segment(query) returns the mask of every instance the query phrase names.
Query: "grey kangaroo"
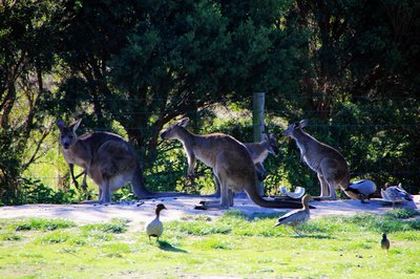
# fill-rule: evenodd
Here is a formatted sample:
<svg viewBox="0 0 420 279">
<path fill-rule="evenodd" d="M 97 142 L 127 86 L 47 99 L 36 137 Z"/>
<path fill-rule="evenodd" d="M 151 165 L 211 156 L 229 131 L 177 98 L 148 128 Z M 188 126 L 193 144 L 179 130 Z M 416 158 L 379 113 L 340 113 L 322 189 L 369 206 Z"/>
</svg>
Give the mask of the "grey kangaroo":
<svg viewBox="0 0 420 279">
<path fill-rule="evenodd" d="M 335 189 L 340 187 L 345 191 L 349 184 L 349 172 L 347 163 L 342 155 L 336 149 L 321 142 L 316 139 L 302 129 L 307 125 L 307 120 L 302 120 L 302 121 L 290 124 L 282 134 L 295 140 L 301 154 L 301 158 L 312 170 L 316 172 L 320 183 L 320 195 L 319 199 L 336 199 L 336 194 Z"/>
<path fill-rule="evenodd" d="M 99 186 L 99 203 L 106 203 L 111 202 L 111 196 L 112 192 L 122 187 L 126 182 L 131 182 L 134 194 L 139 198 L 147 198 L 159 196 L 174 196 L 178 193 L 152 193 L 147 190 L 144 185 L 141 169 L 135 152 L 131 145 L 118 135 L 107 132 L 94 132 L 85 134 L 78 137 L 76 131 L 81 123 L 81 119 L 67 127 L 62 120 L 58 120 L 57 125 L 60 131 L 60 142 L 65 160 L 69 164 L 72 178 L 74 179 L 73 166 L 75 164 L 83 168 L 85 173 Z"/>
<path fill-rule="evenodd" d="M 221 195 L 220 202 L 213 203 L 206 201 L 200 202 L 205 209 L 210 208 L 228 208 L 233 205 L 233 195 L 229 193 L 229 189 L 235 192 L 245 191 L 253 202 L 262 207 L 281 208 L 289 207 L 296 208 L 301 208 L 300 201 L 274 201 L 264 199 L 257 194 L 257 176 L 254 164 L 248 151 L 244 144 L 243 144 L 231 136 L 225 134 L 219 133 L 204 135 L 197 135 L 192 133 L 185 129 L 189 121 L 189 118 L 185 118 L 165 130 L 161 134 L 161 139 L 174 139 L 178 140 L 182 143 L 188 159 L 188 175 L 193 176 L 196 159 L 200 160 L 206 165 L 212 168 L 213 173 L 220 184 L 221 190 Z"/>
<path fill-rule="evenodd" d="M 244 144 L 248 151 L 250 155 L 253 162 L 254 162 L 257 173 L 258 178 L 260 181 L 264 180 L 267 175 L 267 172 L 263 165 L 263 163 L 269 154 L 278 155 L 279 151 L 277 144 L 276 137 L 272 134 L 264 134 L 264 138 L 262 141 L 254 143 L 244 143 Z"/>
<path fill-rule="evenodd" d="M 264 134 L 263 140 L 259 142 L 249 143 L 244 143 L 244 144 L 248 151 L 255 166 L 256 171 L 257 175 L 259 181 L 263 181 L 267 176 L 267 172 L 263 164 L 263 163 L 269 154 L 276 156 L 278 155 L 279 151 L 277 144 L 276 137 L 272 134 Z M 218 197 L 220 196 L 220 186 L 217 179 L 214 179 L 216 186 L 216 191 L 215 196 Z"/>
</svg>

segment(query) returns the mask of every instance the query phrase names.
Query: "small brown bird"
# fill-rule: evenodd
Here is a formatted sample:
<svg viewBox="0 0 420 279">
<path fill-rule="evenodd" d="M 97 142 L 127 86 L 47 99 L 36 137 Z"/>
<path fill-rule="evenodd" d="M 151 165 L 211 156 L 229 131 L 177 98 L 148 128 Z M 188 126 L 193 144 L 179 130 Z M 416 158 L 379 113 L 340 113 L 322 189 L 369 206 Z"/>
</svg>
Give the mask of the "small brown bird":
<svg viewBox="0 0 420 279">
<path fill-rule="evenodd" d="M 156 237 L 158 241 L 159 239 L 163 232 L 163 225 L 159 218 L 161 210 L 166 209 L 165 205 L 161 203 L 159 203 L 156 207 L 155 214 L 156 212 L 156 217 L 152 221 L 147 224 L 146 228 L 146 232 L 149 238 L 149 242 L 151 237 Z"/>
<path fill-rule="evenodd" d="M 302 209 L 299 209 L 291 211 L 278 218 L 277 222 L 275 225 L 275 227 L 282 225 L 288 225 L 292 227 L 296 234 L 300 234 L 296 231 L 296 227 L 301 224 L 307 221 L 310 217 L 309 202 L 312 198 L 309 194 L 307 194 L 302 197 Z"/>
<path fill-rule="evenodd" d="M 390 247 L 390 242 L 387 238 L 387 237 L 386 233 L 383 233 L 381 243 L 381 248 L 384 249 L 388 250 Z"/>
</svg>

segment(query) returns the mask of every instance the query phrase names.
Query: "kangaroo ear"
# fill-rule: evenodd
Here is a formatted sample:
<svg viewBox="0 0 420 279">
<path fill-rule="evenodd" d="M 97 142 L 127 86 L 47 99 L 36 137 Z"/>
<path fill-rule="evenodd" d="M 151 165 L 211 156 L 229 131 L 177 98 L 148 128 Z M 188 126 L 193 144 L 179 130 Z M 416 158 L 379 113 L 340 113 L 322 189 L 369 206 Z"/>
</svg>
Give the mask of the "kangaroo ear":
<svg viewBox="0 0 420 279">
<path fill-rule="evenodd" d="M 304 119 L 299 122 L 299 127 L 302 128 L 306 127 L 308 124 L 308 120 L 306 119 Z"/>
<path fill-rule="evenodd" d="M 69 127 L 72 128 L 73 132 L 77 132 L 76 131 L 78 128 L 82 120 L 83 119 L 80 119 L 78 120 Z"/>
<path fill-rule="evenodd" d="M 65 124 L 63 120 L 59 119 L 60 120 L 57 120 L 56 124 L 59 129 L 62 130 L 65 126 Z"/>
<path fill-rule="evenodd" d="M 189 124 L 190 119 L 187 117 L 186 117 L 182 119 L 177 123 L 178 126 L 185 127 Z"/>
</svg>

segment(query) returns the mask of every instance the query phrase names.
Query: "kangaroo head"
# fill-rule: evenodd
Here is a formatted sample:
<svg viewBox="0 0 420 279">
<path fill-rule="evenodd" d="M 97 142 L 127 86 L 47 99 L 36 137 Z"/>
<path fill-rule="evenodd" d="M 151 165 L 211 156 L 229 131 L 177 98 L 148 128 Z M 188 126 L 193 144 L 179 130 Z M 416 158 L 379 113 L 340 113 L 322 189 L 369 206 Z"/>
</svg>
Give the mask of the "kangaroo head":
<svg viewBox="0 0 420 279">
<path fill-rule="evenodd" d="M 279 148 L 278 148 L 276 139 L 274 135 L 275 134 L 264 134 L 264 140 L 266 144 L 266 147 L 269 153 L 275 155 L 275 156 L 278 155 L 279 151 Z"/>
<path fill-rule="evenodd" d="M 304 119 L 299 122 L 296 122 L 291 124 L 283 131 L 283 135 L 289 137 L 290 137 L 294 136 L 295 132 L 296 131 L 301 129 L 307 126 L 308 124 L 308 120 Z"/>
<path fill-rule="evenodd" d="M 173 139 L 178 138 L 181 131 L 187 126 L 189 122 L 189 118 L 187 117 L 182 119 L 181 120 L 169 127 L 160 134 L 161 138 L 165 140 L 168 139 Z"/>
<path fill-rule="evenodd" d="M 63 120 L 58 120 L 56 123 L 60 131 L 60 142 L 61 146 L 65 149 L 69 149 L 70 147 L 76 143 L 77 139 L 76 131 L 81 123 L 81 119 L 80 119 L 75 122 L 71 124 L 68 126 L 66 126 Z"/>
</svg>

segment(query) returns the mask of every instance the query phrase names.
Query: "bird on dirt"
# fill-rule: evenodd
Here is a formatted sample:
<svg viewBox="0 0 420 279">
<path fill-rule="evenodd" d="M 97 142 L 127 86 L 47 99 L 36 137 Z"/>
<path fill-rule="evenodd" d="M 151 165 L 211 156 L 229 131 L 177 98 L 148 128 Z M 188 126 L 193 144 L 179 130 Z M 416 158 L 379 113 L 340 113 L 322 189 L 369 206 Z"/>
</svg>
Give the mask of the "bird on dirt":
<svg viewBox="0 0 420 279">
<path fill-rule="evenodd" d="M 152 237 L 156 237 L 159 242 L 159 237 L 162 235 L 163 231 L 163 224 L 160 220 L 159 218 L 160 216 L 160 212 L 164 209 L 166 209 L 165 205 L 161 203 L 157 204 L 155 211 L 156 215 L 156 217 L 146 225 L 146 232 L 149 238 L 149 242 L 151 238 Z"/>
<path fill-rule="evenodd" d="M 344 190 L 345 194 L 351 198 L 361 200 L 362 203 L 366 203 L 365 200 L 370 198 L 372 194 L 374 194 L 376 190 L 376 186 L 374 182 L 370 180 L 366 179 L 363 179 L 352 183 Z"/>
<path fill-rule="evenodd" d="M 288 225 L 292 227 L 295 232 L 295 233 L 300 234 L 296 231 L 296 227 L 301 224 L 307 221 L 310 217 L 309 202 L 312 198 L 309 194 L 307 194 L 302 197 L 302 209 L 293 210 L 278 218 L 277 222 L 274 227 L 276 227 L 280 225 Z"/>
<path fill-rule="evenodd" d="M 401 185 L 401 183 L 400 183 L 396 186 L 388 186 L 388 184 L 385 184 L 384 189 L 381 189 L 381 194 L 383 198 L 384 199 L 388 201 L 392 202 L 393 207 L 395 207 L 395 203 L 405 201 L 403 200 L 412 201 L 412 199 L 411 195 L 404 190 Z"/>
<path fill-rule="evenodd" d="M 383 233 L 381 243 L 381 248 L 384 249 L 388 250 L 390 247 L 390 242 L 387 238 L 387 237 L 386 233 Z"/>
</svg>

